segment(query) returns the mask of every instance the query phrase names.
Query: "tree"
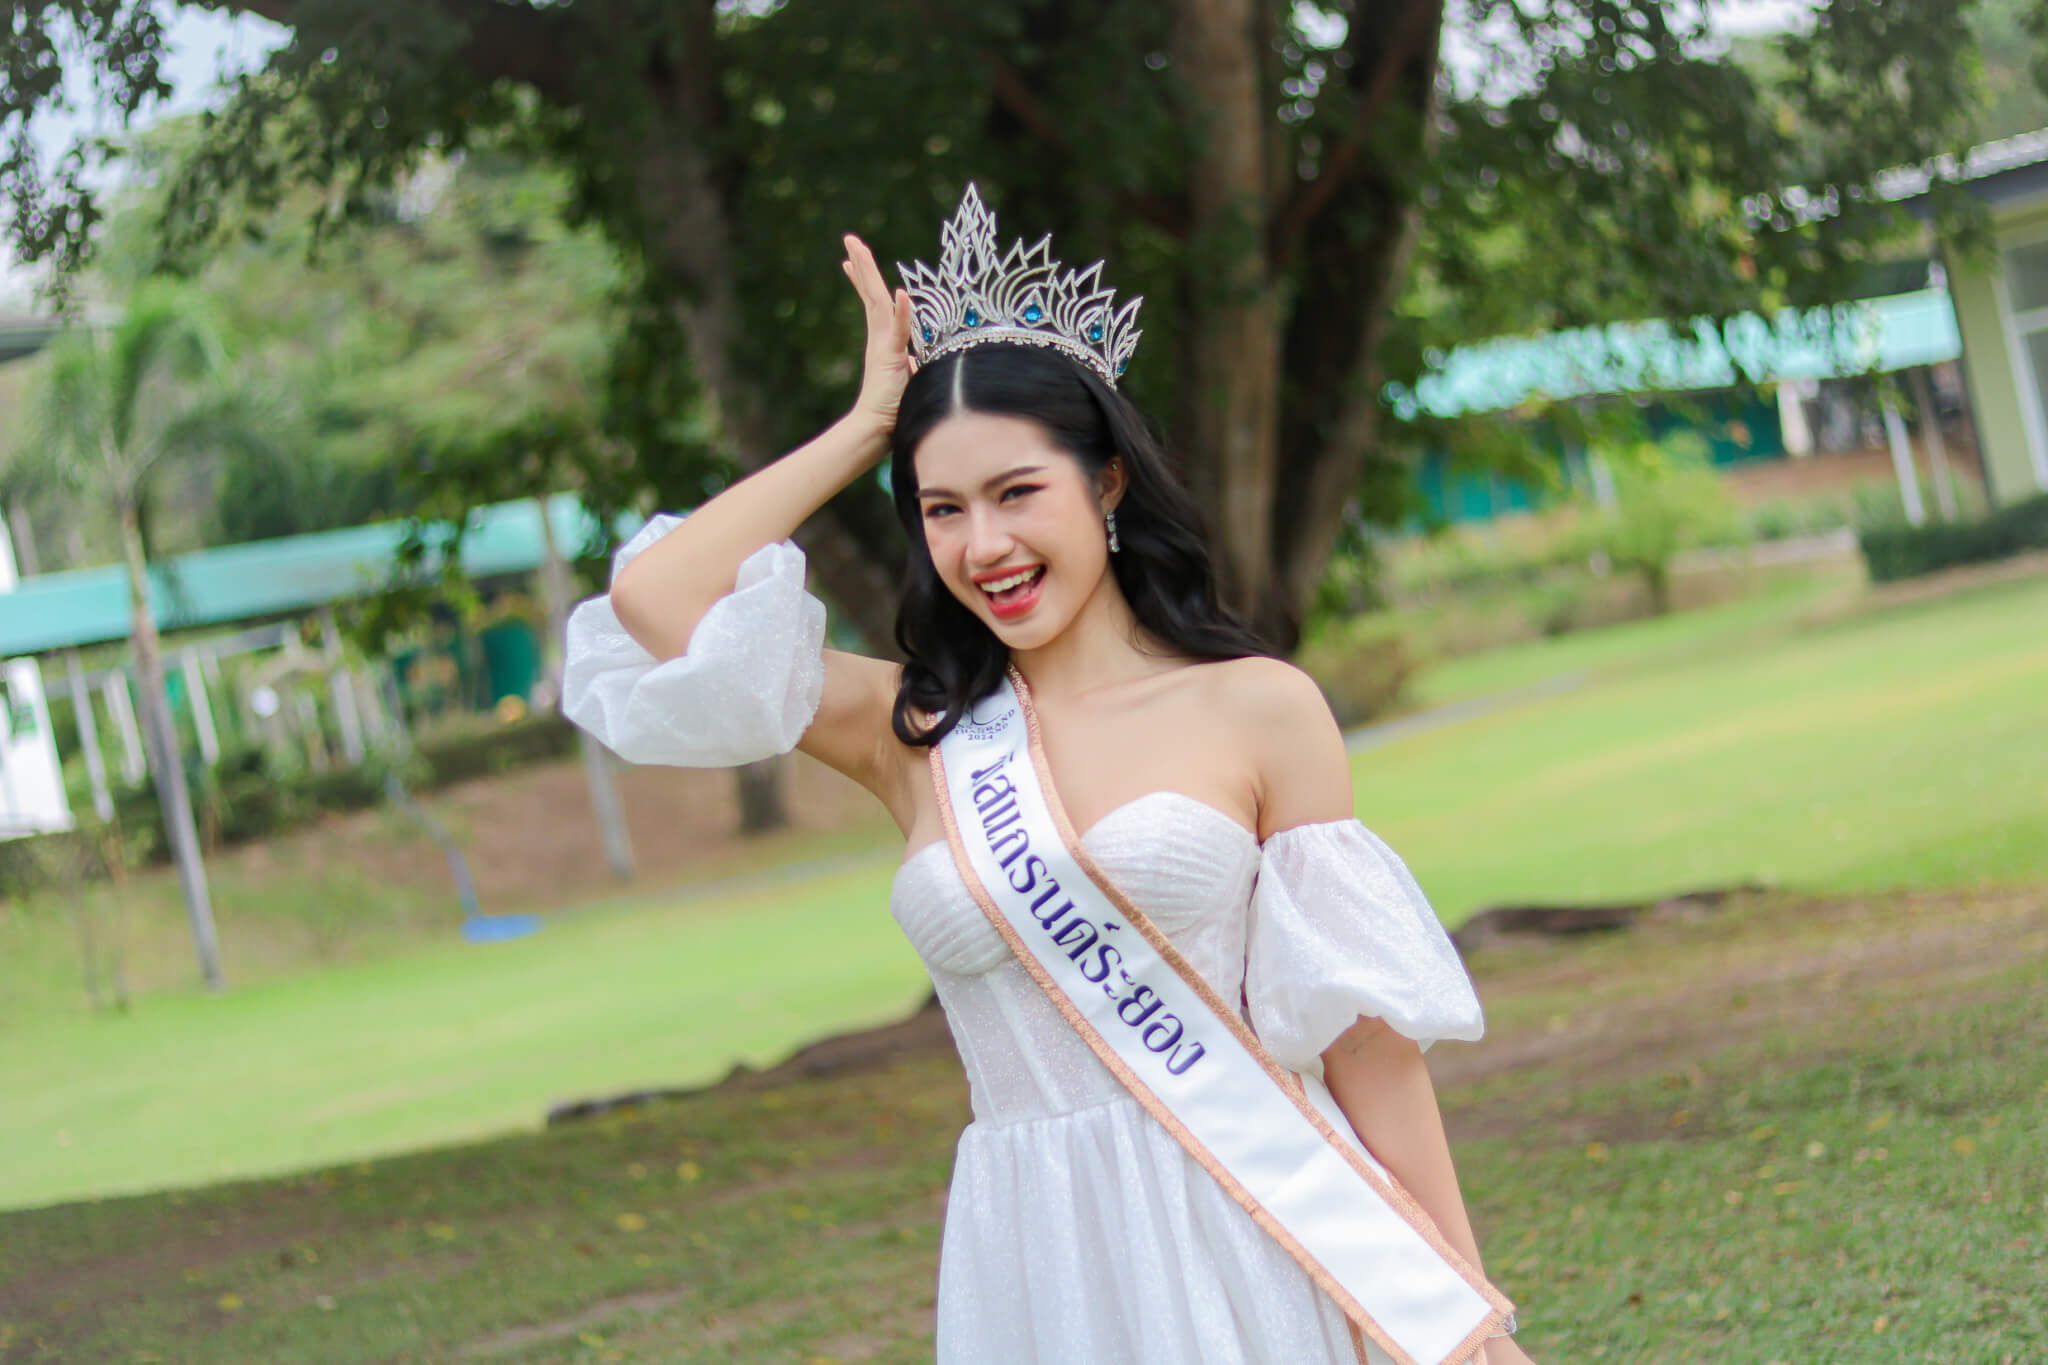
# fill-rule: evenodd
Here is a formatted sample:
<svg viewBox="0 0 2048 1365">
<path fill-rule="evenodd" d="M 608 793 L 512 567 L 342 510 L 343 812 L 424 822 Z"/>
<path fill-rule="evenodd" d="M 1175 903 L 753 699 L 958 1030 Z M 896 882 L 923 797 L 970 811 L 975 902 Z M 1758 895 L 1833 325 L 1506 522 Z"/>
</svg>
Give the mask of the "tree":
<svg viewBox="0 0 2048 1365">
<path fill-rule="evenodd" d="M 73 330 L 53 342 L 42 381 L 40 459 L 53 466 L 57 475 L 114 513 L 126 562 L 131 612 L 131 643 L 140 696 L 145 744 L 202 971 L 209 989 L 219 991 L 223 983 L 209 893 L 150 603 L 146 530 L 152 482 L 168 467 L 218 452 L 227 438 L 249 430 L 248 415 L 220 382 L 226 361 L 216 332 L 198 296 L 171 282 L 154 282 L 135 291 L 117 323 Z"/>
<path fill-rule="evenodd" d="M 856 311 L 831 263 L 838 229 L 862 230 L 885 256 L 931 255 L 934 227 L 972 176 L 1016 233 L 1058 226 L 1067 258 L 1113 257 L 1119 286 L 1148 297 L 1132 392 L 1163 419 L 1213 531 L 1228 596 L 1287 647 L 1350 505 L 1379 521 L 1401 514 L 1410 439 L 1386 421 L 1385 383 L 1422 374 L 1434 350 L 1475 336 L 1644 316 L 1724 318 L 1748 308 L 1829 302 L 1905 221 L 1871 189 L 1879 170 L 1954 150 L 1964 139 L 1977 66 L 1959 7 L 1914 0 L 1830 0 L 1767 79 L 1729 61 L 1696 0 L 1174 0 L 996 0 L 976 5 L 601 0 L 543 6 L 464 0 L 220 0 L 292 27 L 293 40 L 238 86 L 168 199 L 168 225 L 187 242 L 309 180 L 321 187 L 316 229 L 369 212 L 425 151 L 516 134 L 572 172 L 580 210 L 626 252 L 639 288 L 614 359 L 608 421 L 639 455 L 630 473 L 589 480 L 593 492 L 683 504 L 788 448 L 843 404 L 852 384 Z M 0 72 L 0 118 L 57 99 L 68 24 L 104 86 L 129 111 L 161 91 L 162 21 L 144 0 L 39 0 L 14 9 L 14 45 Z M 886 646 L 901 539 L 885 497 L 864 482 L 833 501 L 800 535 L 823 584 L 875 647 Z M 97 211 L 82 157 L 44 174 L 20 141 L 0 172 L 22 254 L 76 264 Z"/>
</svg>

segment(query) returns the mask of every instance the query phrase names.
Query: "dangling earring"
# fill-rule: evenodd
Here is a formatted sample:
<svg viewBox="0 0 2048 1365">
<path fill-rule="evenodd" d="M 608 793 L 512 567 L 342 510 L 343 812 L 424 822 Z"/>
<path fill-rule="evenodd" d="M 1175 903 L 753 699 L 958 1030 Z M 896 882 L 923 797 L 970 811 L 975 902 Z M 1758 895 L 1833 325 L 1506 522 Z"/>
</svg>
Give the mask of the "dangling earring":
<svg viewBox="0 0 2048 1365">
<path fill-rule="evenodd" d="M 1105 519 L 1108 536 L 1108 548 L 1111 553 L 1117 553 L 1120 549 L 1114 513 L 1113 509 L 1106 512 Z"/>
</svg>

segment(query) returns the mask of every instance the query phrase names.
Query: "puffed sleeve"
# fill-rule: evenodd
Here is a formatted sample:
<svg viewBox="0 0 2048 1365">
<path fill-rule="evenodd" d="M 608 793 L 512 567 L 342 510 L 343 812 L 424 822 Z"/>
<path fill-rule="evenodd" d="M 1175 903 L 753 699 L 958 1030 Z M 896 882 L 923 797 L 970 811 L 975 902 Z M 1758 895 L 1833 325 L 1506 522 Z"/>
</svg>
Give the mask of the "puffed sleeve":
<svg viewBox="0 0 2048 1365">
<path fill-rule="evenodd" d="M 805 555 L 788 541 L 765 545 L 741 563 L 733 591 L 716 602 L 695 626 L 684 655 L 660 662 L 623 628 L 606 594 L 579 603 L 568 619 L 562 702 L 563 714 L 629 762 L 691 767 L 735 766 L 792 750 L 819 709 L 823 684 L 824 605 L 805 590 Z M 664 514 L 652 518 L 615 555 L 611 579 L 636 555 L 680 523 L 681 518 Z"/>
<path fill-rule="evenodd" d="M 1253 896 L 1247 947 L 1246 998 L 1251 1026 L 1278 1060 L 1295 1070 L 1321 1076 L 1320 1054 L 1362 1015 L 1376 1017 L 1426 1048 L 1440 1037 L 1474 1041 L 1484 1032 L 1482 1012 L 1463 962 L 1404 860 L 1360 822 L 1352 819 L 1303 825 L 1275 833 L 1265 841 Z"/>
</svg>

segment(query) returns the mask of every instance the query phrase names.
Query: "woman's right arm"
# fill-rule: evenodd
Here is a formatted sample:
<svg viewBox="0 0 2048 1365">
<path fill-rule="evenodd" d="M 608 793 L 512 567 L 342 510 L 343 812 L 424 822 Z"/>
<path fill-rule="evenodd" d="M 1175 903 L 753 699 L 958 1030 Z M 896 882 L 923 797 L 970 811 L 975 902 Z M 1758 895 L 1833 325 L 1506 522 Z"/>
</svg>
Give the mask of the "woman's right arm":
<svg viewBox="0 0 2048 1365">
<path fill-rule="evenodd" d="M 890 293 L 868 247 L 849 234 L 843 267 L 862 298 L 868 328 L 864 374 L 859 400 L 846 416 L 808 443 L 748 476 L 707 501 L 619 570 L 608 595 L 621 627 L 659 661 L 683 656 L 699 623 L 719 600 L 734 591 L 741 564 L 762 547 L 789 538 L 805 520 L 886 454 L 903 386 L 914 368 L 908 352 L 910 314 L 907 294 Z M 898 670 L 894 663 L 836 651 L 825 651 L 822 700 L 798 747 L 875 790 L 894 811 L 898 744 L 889 724 Z"/>
</svg>

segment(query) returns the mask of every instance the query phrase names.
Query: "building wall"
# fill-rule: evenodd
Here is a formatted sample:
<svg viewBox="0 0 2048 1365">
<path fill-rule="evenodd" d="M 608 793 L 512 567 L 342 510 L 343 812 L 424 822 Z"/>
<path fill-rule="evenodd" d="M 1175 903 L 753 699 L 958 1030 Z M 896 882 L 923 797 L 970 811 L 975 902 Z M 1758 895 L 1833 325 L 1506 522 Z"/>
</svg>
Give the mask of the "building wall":
<svg viewBox="0 0 2048 1365">
<path fill-rule="evenodd" d="M 2031 423 L 2026 407 L 2033 400 L 2022 384 L 2018 358 L 2013 354 L 1995 259 L 1975 261 L 1951 257 L 1947 263 L 1949 286 L 1962 336 L 1966 375 L 1986 474 L 1994 502 L 2008 504 L 2048 487 L 2039 475 L 2037 462 L 2048 462 L 2048 450 L 2035 451 L 2034 444 L 2045 439 Z M 2000 243 L 2048 238 L 2048 202 L 1998 213 L 1994 226 Z"/>
</svg>

